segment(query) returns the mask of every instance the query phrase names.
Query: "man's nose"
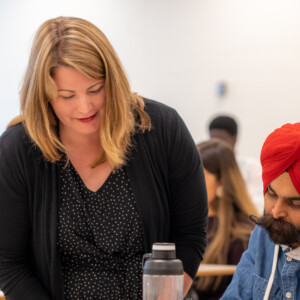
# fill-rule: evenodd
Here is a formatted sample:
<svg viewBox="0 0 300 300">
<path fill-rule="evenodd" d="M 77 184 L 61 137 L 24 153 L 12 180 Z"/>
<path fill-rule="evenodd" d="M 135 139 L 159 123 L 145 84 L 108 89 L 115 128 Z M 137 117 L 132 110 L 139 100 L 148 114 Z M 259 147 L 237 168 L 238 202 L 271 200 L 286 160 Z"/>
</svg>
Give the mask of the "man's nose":
<svg viewBox="0 0 300 300">
<path fill-rule="evenodd" d="M 275 204 L 273 208 L 272 209 L 272 214 L 275 219 L 284 218 L 287 216 L 287 210 L 286 212 L 287 206 L 286 204 L 282 199 L 278 199 Z"/>
</svg>

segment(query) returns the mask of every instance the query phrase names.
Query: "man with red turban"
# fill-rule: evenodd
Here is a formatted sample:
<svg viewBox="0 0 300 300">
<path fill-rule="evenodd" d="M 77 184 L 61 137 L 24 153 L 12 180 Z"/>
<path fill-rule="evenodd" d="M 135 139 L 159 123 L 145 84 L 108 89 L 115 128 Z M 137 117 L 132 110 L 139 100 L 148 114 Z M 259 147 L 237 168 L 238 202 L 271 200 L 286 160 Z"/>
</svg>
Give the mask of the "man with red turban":
<svg viewBox="0 0 300 300">
<path fill-rule="evenodd" d="M 279 299 L 300 299 L 300 123 L 286 124 L 272 132 L 267 138 L 263 145 L 261 153 L 262 176 L 264 188 L 265 214 L 260 218 L 251 215 L 251 218 L 257 225 L 252 233 L 247 250 L 243 254 L 231 283 L 221 299 L 226 300 L 243 300 L 252 299 L 256 300 Z"/>
</svg>

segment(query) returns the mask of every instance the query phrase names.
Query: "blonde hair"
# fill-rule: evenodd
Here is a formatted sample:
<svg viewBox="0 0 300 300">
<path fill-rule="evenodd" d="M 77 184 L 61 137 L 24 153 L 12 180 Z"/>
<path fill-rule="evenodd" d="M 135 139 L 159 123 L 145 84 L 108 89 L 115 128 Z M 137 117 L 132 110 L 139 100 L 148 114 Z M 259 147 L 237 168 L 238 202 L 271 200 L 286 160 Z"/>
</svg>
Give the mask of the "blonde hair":
<svg viewBox="0 0 300 300">
<path fill-rule="evenodd" d="M 229 250 L 230 241 L 235 238 L 239 238 L 243 240 L 246 246 L 248 242 L 250 234 L 253 229 L 254 225 L 240 222 L 239 217 L 243 216 L 257 215 L 257 211 L 248 193 L 245 182 L 238 167 L 232 148 L 223 141 L 216 139 L 211 139 L 210 141 L 204 142 L 197 145 L 203 161 L 203 165 L 206 170 L 216 176 L 218 181 L 220 181 L 223 187 L 223 191 L 221 196 L 216 197 L 214 203 L 217 213 L 218 220 L 216 230 L 213 237 L 207 237 L 212 239 L 204 255 L 203 263 L 220 264 L 226 264 Z M 197 282 L 197 287 L 201 290 L 211 288 L 215 291 L 219 286 L 223 277 L 201 277 Z"/>
<path fill-rule="evenodd" d="M 30 137 L 40 149 L 46 159 L 53 162 L 61 159 L 61 152 L 66 153 L 65 148 L 58 135 L 57 126 L 58 121 L 49 100 L 57 98 L 57 89 L 53 77 L 56 68 L 60 66 L 69 66 L 81 72 L 87 76 L 97 80 L 105 78 L 106 101 L 101 125 L 101 129 L 99 138 L 103 149 L 93 164 L 95 166 L 107 161 L 114 170 L 125 163 L 131 146 L 131 138 L 137 129 L 144 131 L 151 129 L 151 122 L 149 116 L 144 110 L 144 103 L 141 97 L 131 92 L 129 84 L 120 62 L 112 46 L 104 34 L 94 25 L 83 19 L 71 17 L 58 17 L 44 22 L 38 30 L 35 36 L 27 69 L 24 78 L 20 94 L 21 102 L 21 116 L 12 121 L 9 125 L 22 121 Z"/>
</svg>

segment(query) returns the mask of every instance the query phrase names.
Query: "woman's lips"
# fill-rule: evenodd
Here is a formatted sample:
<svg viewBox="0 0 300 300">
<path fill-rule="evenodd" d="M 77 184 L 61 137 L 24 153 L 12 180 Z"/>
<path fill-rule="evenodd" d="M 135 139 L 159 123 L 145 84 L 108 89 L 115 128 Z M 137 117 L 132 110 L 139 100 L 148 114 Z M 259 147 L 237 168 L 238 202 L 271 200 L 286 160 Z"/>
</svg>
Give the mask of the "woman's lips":
<svg viewBox="0 0 300 300">
<path fill-rule="evenodd" d="M 78 118 L 79 121 L 83 123 L 88 123 L 94 120 L 96 116 L 97 113 L 87 118 Z"/>
</svg>

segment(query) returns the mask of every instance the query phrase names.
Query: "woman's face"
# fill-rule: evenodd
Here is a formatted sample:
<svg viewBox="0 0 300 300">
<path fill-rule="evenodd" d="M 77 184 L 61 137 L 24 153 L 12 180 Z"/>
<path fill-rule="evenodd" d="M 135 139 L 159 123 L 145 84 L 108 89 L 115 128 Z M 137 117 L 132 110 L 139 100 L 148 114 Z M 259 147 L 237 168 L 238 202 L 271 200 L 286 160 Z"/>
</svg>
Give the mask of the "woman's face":
<svg viewBox="0 0 300 300">
<path fill-rule="evenodd" d="M 68 135 L 77 138 L 89 135 L 95 135 L 99 136 L 100 125 L 106 97 L 105 92 L 105 79 L 99 80 L 92 79 L 71 67 L 61 66 L 55 72 L 53 78 L 57 87 L 57 98 L 52 100 L 51 102 L 54 112 L 59 120 L 60 134 Z"/>
<path fill-rule="evenodd" d="M 204 172 L 206 184 L 207 194 L 208 201 L 208 205 L 210 205 L 216 197 L 216 192 L 217 188 L 220 184 L 218 180 L 217 179 L 216 175 L 208 171 L 204 168 Z"/>
</svg>

